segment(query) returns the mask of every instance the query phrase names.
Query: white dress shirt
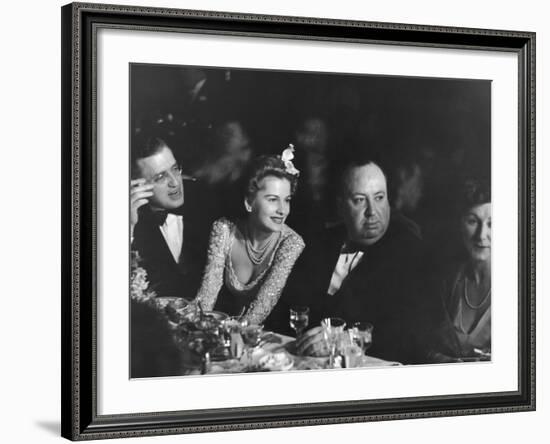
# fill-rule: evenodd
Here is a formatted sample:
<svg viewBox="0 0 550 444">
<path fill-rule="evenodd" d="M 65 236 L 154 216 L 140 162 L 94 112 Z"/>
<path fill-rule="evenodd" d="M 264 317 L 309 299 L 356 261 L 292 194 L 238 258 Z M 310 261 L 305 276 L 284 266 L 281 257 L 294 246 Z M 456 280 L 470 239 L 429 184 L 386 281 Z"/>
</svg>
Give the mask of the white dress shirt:
<svg viewBox="0 0 550 444">
<path fill-rule="evenodd" d="M 176 263 L 179 263 L 183 242 L 183 216 L 169 213 L 164 224 L 159 227 L 164 238 Z"/>
<path fill-rule="evenodd" d="M 350 253 L 346 252 L 346 246 L 344 245 L 332 275 L 329 287 L 327 293 L 332 296 L 340 289 L 344 281 L 351 272 L 360 262 L 364 256 L 364 252 L 360 251 L 352 252 Z"/>
</svg>

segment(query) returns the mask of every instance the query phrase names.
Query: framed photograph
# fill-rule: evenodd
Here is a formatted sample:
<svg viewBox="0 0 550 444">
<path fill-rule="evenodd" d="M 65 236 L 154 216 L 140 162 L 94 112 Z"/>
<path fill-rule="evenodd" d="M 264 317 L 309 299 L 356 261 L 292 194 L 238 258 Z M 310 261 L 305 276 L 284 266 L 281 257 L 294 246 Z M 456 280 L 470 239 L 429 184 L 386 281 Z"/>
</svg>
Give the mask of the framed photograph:
<svg viewBox="0 0 550 444">
<path fill-rule="evenodd" d="M 79 440 L 535 410 L 535 33 L 525 32 L 105 5 L 73 3 L 62 7 L 62 436 Z"/>
</svg>

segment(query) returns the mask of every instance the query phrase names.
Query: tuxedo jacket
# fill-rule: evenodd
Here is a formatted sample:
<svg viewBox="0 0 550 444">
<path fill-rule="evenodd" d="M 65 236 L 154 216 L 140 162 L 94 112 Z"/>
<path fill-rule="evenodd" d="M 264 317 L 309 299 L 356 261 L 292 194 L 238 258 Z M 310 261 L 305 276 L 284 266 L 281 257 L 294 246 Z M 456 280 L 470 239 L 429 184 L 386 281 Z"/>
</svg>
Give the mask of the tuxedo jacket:
<svg viewBox="0 0 550 444">
<path fill-rule="evenodd" d="M 409 363 L 416 362 L 418 344 L 415 339 L 415 323 L 422 319 L 417 310 L 426 279 L 423 243 L 413 223 L 396 212 L 391 215 L 389 227 L 383 237 L 373 245 L 365 248 L 362 259 L 344 280 L 339 290 L 333 295 L 328 295 L 327 291 L 343 245 L 346 240 L 346 231 L 343 225 L 326 231 L 307 245 L 292 274 L 285 300 L 310 306 L 311 316 L 310 326 L 318 325 L 323 317 L 342 317 L 350 327 L 353 322 L 368 321 L 374 325 L 373 344 L 368 353 L 383 359 Z"/>
<path fill-rule="evenodd" d="M 204 212 L 197 198 L 196 185 L 186 181 L 184 185 L 185 201 L 183 208 L 183 242 L 179 262 L 174 259 L 161 231 L 158 223 L 148 205 L 140 207 L 138 222 L 135 227 L 132 249 L 138 251 L 141 259 L 141 265 L 147 272 L 150 289 L 156 292 L 157 296 L 178 296 L 193 300 L 199 287 L 204 267 L 208 242 L 209 229 L 213 218 Z M 201 193 L 201 198 L 205 196 Z"/>
</svg>

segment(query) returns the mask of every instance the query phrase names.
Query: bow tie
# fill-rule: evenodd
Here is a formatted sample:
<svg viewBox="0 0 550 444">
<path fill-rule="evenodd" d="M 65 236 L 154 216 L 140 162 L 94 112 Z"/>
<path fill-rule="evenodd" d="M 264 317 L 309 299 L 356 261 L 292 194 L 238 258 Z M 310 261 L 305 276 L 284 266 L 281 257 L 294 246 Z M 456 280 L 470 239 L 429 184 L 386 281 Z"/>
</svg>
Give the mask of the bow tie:
<svg viewBox="0 0 550 444">
<path fill-rule="evenodd" d="M 156 223 L 160 226 L 162 226 L 166 221 L 168 214 L 172 214 L 179 215 L 183 216 L 183 205 L 175 209 L 165 210 L 166 209 L 160 210 L 152 210 L 151 212 L 151 216 L 155 222 Z"/>
<path fill-rule="evenodd" d="M 366 251 L 366 246 L 363 246 L 359 244 L 347 241 L 346 241 L 342 247 L 340 254 L 353 254 L 358 252 L 362 252 Z"/>
</svg>

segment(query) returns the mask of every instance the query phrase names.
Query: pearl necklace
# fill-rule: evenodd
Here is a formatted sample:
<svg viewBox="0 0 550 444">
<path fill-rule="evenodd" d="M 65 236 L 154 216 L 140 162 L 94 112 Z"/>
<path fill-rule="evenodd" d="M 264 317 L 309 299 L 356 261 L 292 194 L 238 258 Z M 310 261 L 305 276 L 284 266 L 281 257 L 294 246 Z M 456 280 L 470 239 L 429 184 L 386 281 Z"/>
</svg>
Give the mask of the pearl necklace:
<svg viewBox="0 0 550 444">
<path fill-rule="evenodd" d="M 470 309 L 475 310 L 479 309 L 487 300 L 492 291 L 490 287 L 483 299 L 478 305 L 472 304 L 468 296 L 467 287 L 467 278 L 465 274 L 463 276 L 464 286 L 463 297 L 466 304 Z M 463 322 L 463 317 L 464 319 L 463 313 L 464 309 L 460 303 L 459 308 L 457 316 L 458 320 L 458 328 L 463 334 L 467 335 L 471 334 L 472 329 L 469 333 L 465 328 Z"/>
<path fill-rule="evenodd" d="M 479 309 L 486 302 L 489 297 L 491 290 L 490 286 L 489 289 L 479 304 L 472 304 L 472 302 L 468 296 L 467 280 L 466 275 L 463 270 L 462 276 L 464 283 L 464 288 L 463 297 L 464 301 L 469 308 L 473 310 Z M 470 335 L 473 330 L 469 332 L 464 328 L 464 309 L 462 304 L 458 304 L 457 323 L 455 327 L 462 333 L 466 335 Z M 453 289 L 453 293 L 458 285 L 460 278 L 458 278 L 455 282 Z"/>
<path fill-rule="evenodd" d="M 250 238 L 248 229 L 247 227 L 246 234 L 245 245 L 247 254 L 252 263 L 256 265 L 260 265 L 264 261 L 270 246 L 272 245 L 275 239 L 275 232 L 272 233 L 267 240 L 264 245 L 257 249 L 253 247 Z"/>
<path fill-rule="evenodd" d="M 467 278 L 465 274 L 464 277 L 464 299 L 468 307 L 472 309 L 472 310 L 476 310 L 483 306 L 491 293 L 491 287 L 489 287 L 489 288 L 485 295 L 482 299 L 477 305 L 472 303 L 468 297 L 467 286 Z"/>
</svg>

